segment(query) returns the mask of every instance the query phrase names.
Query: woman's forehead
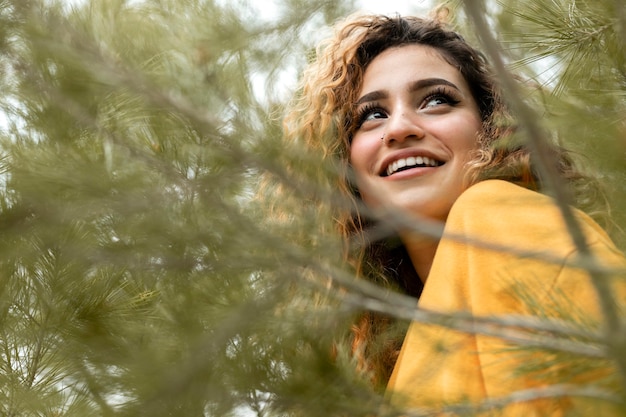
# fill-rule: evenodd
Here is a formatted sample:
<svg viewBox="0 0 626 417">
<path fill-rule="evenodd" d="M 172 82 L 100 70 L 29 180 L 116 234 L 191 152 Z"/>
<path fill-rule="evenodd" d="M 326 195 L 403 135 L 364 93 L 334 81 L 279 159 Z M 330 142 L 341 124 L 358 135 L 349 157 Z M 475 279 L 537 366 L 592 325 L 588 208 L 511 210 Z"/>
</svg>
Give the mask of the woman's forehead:
<svg viewBox="0 0 626 417">
<path fill-rule="evenodd" d="M 445 79 L 463 89 L 467 84 L 465 79 L 456 66 L 452 65 L 437 48 L 419 44 L 411 44 L 386 49 L 373 59 L 365 70 L 359 92 L 359 97 L 372 91 L 389 88 L 394 85 L 417 81 L 423 79 Z"/>
</svg>

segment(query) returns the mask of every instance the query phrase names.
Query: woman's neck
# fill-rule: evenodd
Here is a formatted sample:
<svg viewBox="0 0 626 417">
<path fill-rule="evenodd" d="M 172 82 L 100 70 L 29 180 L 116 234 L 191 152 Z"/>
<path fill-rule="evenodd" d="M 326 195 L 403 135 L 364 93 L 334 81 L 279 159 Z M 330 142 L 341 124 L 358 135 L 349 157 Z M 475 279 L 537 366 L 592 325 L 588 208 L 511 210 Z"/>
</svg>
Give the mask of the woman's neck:
<svg viewBox="0 0 626 417">
<path fill-rule="evenodd" d="M 424 236 L 412 234 L 408 236 L 401 236 L 401 239 L 405 247 L 415 269 L 422 282 L 425 283 L 427 279 L 439 242 L 439 240 Z"/>
</svg>

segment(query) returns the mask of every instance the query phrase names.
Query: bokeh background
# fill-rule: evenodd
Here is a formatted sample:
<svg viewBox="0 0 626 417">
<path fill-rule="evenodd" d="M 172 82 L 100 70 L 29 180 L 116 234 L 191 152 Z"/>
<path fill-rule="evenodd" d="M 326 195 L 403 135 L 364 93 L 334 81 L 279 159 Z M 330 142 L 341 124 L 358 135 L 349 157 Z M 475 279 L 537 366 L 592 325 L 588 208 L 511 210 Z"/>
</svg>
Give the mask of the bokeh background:
<svg viewBox="0 0 626 417">
<path fill-rule="evenodd" d="M 287 147 L 281 140 L 281 117 L 317 41 L 328 34 L 333 21 L 356 11 L 427 15 L 438 3 L 434 1 L 334 1 L 88 0 L 80 1 L 0 0 L 0 369 L 0 416 L 348 416 L 401 415 L 384 406 L 382 392 L 354 370 L 347 341 L 351 319 L 374 301 L 391 309 L 412 305 L 413 301 L 356 280 L 341 256 L 342 246 L 328 213 L 339 198 L 331 187 L 335 166 L 296 144 Z M 530 103 L 538 124 L 576 152 L 580 166 L 600 179 L 610 208 L 603 211 L 613 237 L 622 250 L 626 245 L 622 230 L 626 225 L 626 66 L 626 11 L 622 1 L 602 0 L 591 2 L 522 0 L 477 2 L 449 1 L 450 19 L 472 42 L 480 43 L 467 6 L 486 16 L 489 31 L 497 38 L 507 67 L 531 85 L 517 98 Z M 260 183 L 269 179 L 280 185 L 281 195 L 259 195 Z M 614 384 L 609 394 L 624 400 L 626 386 Z"/>
</svg>

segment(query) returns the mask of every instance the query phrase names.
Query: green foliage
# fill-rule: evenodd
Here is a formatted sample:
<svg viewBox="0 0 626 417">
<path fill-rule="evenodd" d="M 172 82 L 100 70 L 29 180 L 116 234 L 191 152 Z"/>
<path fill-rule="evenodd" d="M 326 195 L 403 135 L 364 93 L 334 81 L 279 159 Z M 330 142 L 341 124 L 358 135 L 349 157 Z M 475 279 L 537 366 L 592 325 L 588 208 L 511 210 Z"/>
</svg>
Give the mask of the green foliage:
<svg viewBox="0 0 626 417">
<path fill-rule="evenodd" d="M 351 271 L 344 265 L 331 220 L 317 205 L 334 203 L 330 178 L 336 168 L 297 147 L 287 149 L 280 140 L 279 108 L 286 102 L 291 74 L 303 66 L 319 30 L 353 9 L 349 1 L 280 1 L 271 20 L 263 18 L 249 4 L 203 0 L 93 0 L 74 7 L 43 0 L 0 0 L 0 106 L 8 121 L 0 133 L 0 416 L 144 415 L 148 416 L 247 415 L 366 416 L 379 409 L 381 398 L 355 370 L 343 341 L 361 295 L 374 298 L 376 288 L 353 284 Z M 497 17 L 505 40 L 521 50 L 514 53 L 525 70 L 537 55 L 561 62 L 554 93 L 547 94 L 546 127 L 558 127 L 566 141 L 580 149 L 605 177 L 618 223 L 625 226 L 624 115 L 623 20 L 608 0 L 578 6 L 554 1 L 544 14 L 543 2 L 528 0 L 503 9 Z M 270 174 L 283 185 L 285 218 L 275 221 L 254 196 L 260 175 Z M 330 275 L 353 291 L 353 299 L 326 284 Z M 299 172 L 286 169 L 285 160 L 296 161 Z"/>
<path fill-rule="evenodd" d="M 601 178 L 612 210 L 611 214 L 616 227 L 612 229 L 614 238 L 622 248 L 626 247 L 626 237 L 623 232 L 626 225 L 625 205 L 626 147 L 624 116 L 626 108 L 626 64 L 624 52 L 626 17 L 626 8 L 622 2 L 613 0 L 585 1 L 555 0 L 548 1 L 530 0 L 521 2 L 499 0 L 498 29 L 504 48 L 510 56 L 513 70 L 523 72 L 543 85 L 543 108 L 536 108 L 547 129 L 558 132 L 563 143 L 581 155 L 580 161 L 584 168 Z"/>
<path fill-rule="evenodd" d="M 250 199 L 259 172 L 282 170 L 269 156 L 281 133 L 270 113 L 282 93 L 270 91 L 283 69 L 297 61 L 290 54 L 300 56 L 302 26 L 313 21 L 320 25 L 344 12 L 336 3 L 282 3 L 275 20 L 261 21 L 244 5 L 237 7 L 206 1 L 162 1 L 138 2 L 106 0 L 70 8 L 43 2 L 4 1 L 1 8 L 2 29 L 3 109 L 10 122 L 2 136 L 1 287 L 0 302 L 2 314 L 0 408 L 1 415 L 231 415 L 246 407 L 261 415 L 302 408 L 302 404 L 271 401 L 281 392 L 295 389 L 286 383 L 295 373 L 312 365 L 311 379 L 346 378 L 366 396 L 367 389 L 355 379 L 350 367 L 338 368 L 331 358 L 332 342 L 347 314 L 316 320 L 314 312 L 292 306 L 293 298 L 310 299 L 320 289 L 297 281 L 307 250 L 285 255 L 287 243 L 263 227 Z M 300 373 L 300 396 L 309 391 Z M 268 85 L 255 85 L 255 79 L 268 79 Z"/>
</svg>

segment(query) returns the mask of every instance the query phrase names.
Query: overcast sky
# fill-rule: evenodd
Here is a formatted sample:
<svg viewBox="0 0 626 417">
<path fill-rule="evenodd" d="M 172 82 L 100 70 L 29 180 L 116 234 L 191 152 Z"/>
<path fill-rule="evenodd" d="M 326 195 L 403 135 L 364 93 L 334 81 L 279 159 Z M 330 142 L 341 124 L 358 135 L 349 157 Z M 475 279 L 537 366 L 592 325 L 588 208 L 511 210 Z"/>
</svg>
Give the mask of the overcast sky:
<svg viewBox="0 0 626 417">
<path fill-rule="evenodd" d="M 423 14 L 431 9 L 432 1 L 428 0 L 360 0 L 359 2 L 363 10 L 376 13 L 389 14 L 399 13 L 402 14 Z"/>
</svg>

